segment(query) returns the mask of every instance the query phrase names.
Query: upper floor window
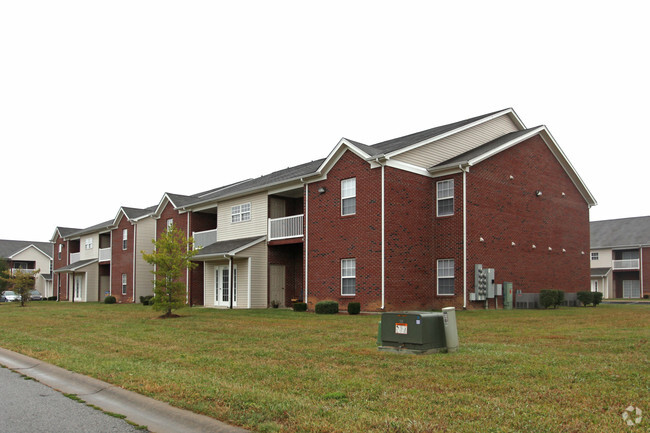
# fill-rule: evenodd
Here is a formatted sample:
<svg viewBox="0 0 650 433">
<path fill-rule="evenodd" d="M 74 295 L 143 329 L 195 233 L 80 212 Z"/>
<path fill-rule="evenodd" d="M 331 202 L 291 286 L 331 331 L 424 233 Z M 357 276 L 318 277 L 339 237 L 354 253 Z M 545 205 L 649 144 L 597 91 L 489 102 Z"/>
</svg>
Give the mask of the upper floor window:
<svg viewBox="0 0 650 433">
<path fill-rule="evenodd" d="M 351 215 L 356 213 L 356 178 L 351 178 L 349 179 L 345 179 L 341 181 L 341 215 Z"/>
<path fill-rule="evenodd" d="M 127 249 L 128 243 L 128 229 L 123 229 L 123 230 L 122 249 L 125 250 Z"/>
<path fill-rule="evenodd" d="M 599 260 L 599 253 L 597 252 L 592 252 L 591 255 L 591 260 Z"/>
<path fill-rule="evenodd" d="M 174 224 L 174 222 L 172 218 L 166 220 L 166 225 L 167 231 L 170 231 L 172 227 Z"/>
<path fill-rule="evenodd" d="M 86 238 L 85 241 L 85 249 L 88 250 L 92 249 L 93 247 L 93 239 L 91 238 Z"/>
<path fill-rule="evenodd" d="M 438 295 L 454 295 L 454 285 L 455 281 L 454 274 L 454 259 L 442 259 L 437 261 L 437 272 L 438 286 L 437 291 Z"/>
<path fill-rule="evenodd" d="M 62 254 L 62 249 L 63 245 L 61 244 L 59 244 L 58 247 L 58 260 L 61 260 Z"/>
<path fill-rule="evenodd" d="M 437 182 L 437 216 L 444 216 L 453 215 L 454 211 L 454 179 L 449 179 L 451 180 L 446 180 Z"/>
<path fill-rule="evenodd" d="M 231 211 L 231 222 L 234 223 L 248 221 L 251 219 L 251 203 L 247 203 L 239 205 L 232 206 Z"/>
<path fill-rule="evenodd" d="M 356 293 L 356 259 L 353 258 L 349 259 L 341 259 L 341 295 L 346 296 L 354 296 Z"/>
</svg>

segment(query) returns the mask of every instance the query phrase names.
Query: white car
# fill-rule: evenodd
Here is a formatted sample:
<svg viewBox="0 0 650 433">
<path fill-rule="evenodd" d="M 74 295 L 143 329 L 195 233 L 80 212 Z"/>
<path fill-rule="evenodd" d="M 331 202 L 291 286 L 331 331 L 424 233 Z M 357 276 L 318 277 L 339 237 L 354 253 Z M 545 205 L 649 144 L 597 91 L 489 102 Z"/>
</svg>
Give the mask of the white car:
<svg viewBox="0 0 650 433">
<path fill-rule="evenodd" d="M 1 295 L 0 296 L 0 302 L 4 302 L 21 301 L 21 296 L 12 291 L 3 291 Z"/>
</svg>

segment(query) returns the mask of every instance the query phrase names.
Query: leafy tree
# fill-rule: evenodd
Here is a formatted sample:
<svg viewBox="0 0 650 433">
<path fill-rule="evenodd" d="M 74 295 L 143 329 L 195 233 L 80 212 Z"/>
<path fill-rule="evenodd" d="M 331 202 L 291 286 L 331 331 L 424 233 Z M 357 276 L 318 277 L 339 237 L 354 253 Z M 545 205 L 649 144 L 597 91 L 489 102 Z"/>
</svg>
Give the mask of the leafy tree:
<svg viewBox="0 0 650 433">
<path fill-rule="evenodd" d="M 8 280 L 10 276 L 7 271 L 8 269 L 7 263 L 4 259 L 0 259 L 0 292 L 6 290 L 9 285 L 9 280 Z"/>
<path fill-rule="evenodd" d="M 35 277 L 41 270 L 28 271 L 26 270 L 16 271 L 15 275 L 7 277 L 3 275 L 0 276 L 0 280 L 5 281 L 11 289 L 17 294 L 21 296 L 21 306 L 24 307 L 30 301 L 30 291 L 34 289 L 35 281 Z"/>
<path fill-rule="evenodd" d="M 153 271 L 154 277 L 154 288 L 153 309 L 166 312 L 162 317 L 175 317 L 171 311 L 185 306 L 186 289 L 183 277 L 184 271 L 196 267 L 196 263 L 192 263 L 191 259 L 198 252 L 193 249 L 193 238 L 187 238 L 184 231 L 172 225 L 157 240 L 153 240 L 154 250 L 151 254 L 142 251 L 143 258 L 146 262 L 155 266 Z"/>
</svg>

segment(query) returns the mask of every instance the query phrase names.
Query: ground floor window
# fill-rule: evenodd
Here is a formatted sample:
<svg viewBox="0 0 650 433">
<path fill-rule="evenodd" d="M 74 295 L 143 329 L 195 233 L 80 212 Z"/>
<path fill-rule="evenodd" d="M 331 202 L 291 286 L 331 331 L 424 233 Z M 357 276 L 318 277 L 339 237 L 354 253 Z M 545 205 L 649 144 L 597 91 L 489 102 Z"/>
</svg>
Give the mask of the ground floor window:
<svg viewBox="0 0 650 433">
<path fill-rule="evenodd" d="M 356 293 L 356 259 L 352 258 L 353 259 L 341 259 L 341 295 L 346 296 L 354 296 Z"/>
<path fill-rule="evenodd" d="M 127 293 L 127 274 L 123 273 L 121 277 L 122 277 L 122 295 L 126 295 Z"/>
<path fill-rule="evenodd" d="M 454 285 L 455 281 L 454 274 L 454 259 L 441 259 L 437 261 L 437 295 L 454 295 Z"/>
</svg>

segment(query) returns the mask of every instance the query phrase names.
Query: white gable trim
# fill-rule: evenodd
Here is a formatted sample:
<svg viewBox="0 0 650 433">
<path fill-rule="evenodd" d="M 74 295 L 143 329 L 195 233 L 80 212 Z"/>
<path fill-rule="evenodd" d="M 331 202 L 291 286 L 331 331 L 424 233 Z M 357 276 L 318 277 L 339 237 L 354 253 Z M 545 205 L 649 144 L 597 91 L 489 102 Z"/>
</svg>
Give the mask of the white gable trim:
<svg viewBox="0 0 650 433">
<path fill-rule="evenodd" d="M 344 138 L 342 138 L 326 158 L 317 170 L 315 174 L 321 174 L 325 173 L 339 160 L 346 150 L 350 150 L 351 151 L 360 158 L 364 160 L 367 160 L 371 158 L 371 156 L 354 145 Z"/>
<path fill-rule="evenodd" d="M 8 258 L 13 260 L 14 257 L 23 252 L 31 248 L 35 249 L 42 254 L 47 257 L 51 260 L 54 258 L 50 256 L 50 255 L 46 253 L 39 248 L 32 244 L 31 244 L 27 246 L 9 256 Z"/>
</svg>

